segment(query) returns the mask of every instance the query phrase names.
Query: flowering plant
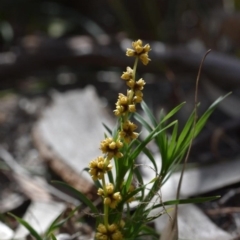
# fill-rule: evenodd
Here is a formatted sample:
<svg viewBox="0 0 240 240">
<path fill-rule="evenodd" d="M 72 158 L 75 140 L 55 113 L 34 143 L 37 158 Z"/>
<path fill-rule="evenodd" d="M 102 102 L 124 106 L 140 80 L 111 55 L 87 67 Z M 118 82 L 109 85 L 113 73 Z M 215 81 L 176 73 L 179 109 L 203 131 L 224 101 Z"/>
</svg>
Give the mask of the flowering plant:
<svg viewBox="0 0 240 240">
<path fill-rule="evenodd" d="M 128 88 L 126 95 L 119 93 L 114 113 L 118 119 L 116 128 L 112 131 L 107 128 L 109 135 L 100 144 L 100 149 L 103 154 L 90 162 L 89 167 L 89 172 L 98 187 L 97 194 L 102 198 L 103 204 L 103 213 L 98 216 L 95 238 L 99 240 L 107 240 L 138 239 L 145 234 L 150 234 L 153 236 L 158 236 L 146 224 L 166 212 L 164 205 L 186 203 L 186 200 L 180 200 L 156 203 L 153 199 L 176 166 L 184 157 L 193 139 L 201 130 L 217 104 L 222 98 L 218 99 L 206 112 L 198 121 L 195 121 L 196 109 L 190 117 L 185 126 L 180 134 L 178 134 L 178 121 L 175 120 L 167 124 L 167 122 L 184 104 L 180 104 L 169 113 L 158 121 L 155 119 L 147 105 L 143 101 L 143 88 L 146 83 L 142 78 L 138 79 L 136 75 L 137 66 L 139 61 L 146 65 L 150 62 L 148 54 L 151 49 L 149 44 L 144 45 L 140 39 L 132 43 L 132 49 L 127 49 L 126 56 L 135 58 L 133 68 L 127 67 L 121 78 L 126 84 Z M 145 154 L 148 158 L 155 171 L 155 176 L 150 183 L 144 183 L 140 170 L 137 164 L 137 158 L 141 153 Z M 157 144 L 162 160 L 162 168 L 158 169 L 151 151 L 147 148 L 147 144 L 153 140 Z M 150 134 L 143 140 L 139 139 L 139 133 L 135 132 L 138 126 L 131 120 L 135 118 Z M 136 113 L 137 105 L 139 103 L 151 122 L 146 121 L 142 116 Z M 161 208 L 159 215 L 150 218 L 149 214 L 154 208 Z M 137 202 L 137 207 L 132 214 L 129 203 L 133 201 Z M 203 201 L 204 199 L 187 200 L 191 202 Z M 169 136 L 166 132 L 171 130 L 173 131 Z M 145 189 L 150 186 L 150 191 Z M 113 170 L 113 162 L 115 166 L 115 170 Z M 113 177 L 113 171 L 115 171 L 115 177 Z"/>
<path fill-rule="evenodd" d="M 166 115 L 162 114 L 160 119 L 156 119 L 147 105 L 143 100 L 143 90 L 146 83 L 142 78 L 138 79 L 136 70 L 139 62 L 146 65 L 150 62 L 149 53 L 151 49 L 149 44 L 144 45 L 140 39 L 132 43 L 132 49 L 127 49 L 126 56 L 135 58 L 133 68 L 128 66 L 121 76 L 121 78 L 126 84 L 128 88 L 126 94 L 119 93 L 114 113 L 117 118 L 117 124 L 115 129 L 111 130 L 106 126 L 107 133 L 100 144 L 101 155 L 90 161 L 88 171 L 92 178 L 97 188 L 97 193 L 102 201 L 102 210 L 99 210 L 95 204 L 82 193 L 68 186 L 72 190 L 78 195 L 82 202 L 88 206 L 96 220 L 95 240 L 145 239 L 146 235 L 151 236 L 151 239 L 159 239 L 159 235 L 147 224 L 168 211 L 165 206 L 201 202 L 214 199 L 217 197 L 212 197 L 189 199 L 179 199 L 178 194 L 175 200 L 162 202 L 161 198 L 156 200 L 159 195 L 159 191 L 176 167 L 188 154 L 193 140 L 199 133 L 217 105 L 225 97 L 221 97 L 215 101 L 199 119 L 197 119 L 197 104 L 182 130 L 179 132 L 177 120 L 169 121 L 182 107 L 184 103 L 177 106 Z M 144 182 L 137 159 L 142 153 L 149 159 L 149 164 L 156 174 L 150 182 Z M 52 232 L 70 218 L 78 208 L 75 208 L 67 218 L 61 221 L 57 219 L 49 228 L 44 239 L 56 239 Z M 157 147 L 161 156 L 161 168 L 158 167 L 151 151 L 147 146 L 152 140 Z M 31 226 L 21 219 L 16 217 L 18 221 L 24 225 L 36 239 L 41 240 L 42 239 Z M 141 127 L 146 129 L 148 134 L 145 139 L 140 138 L 140 134 L 136 131 L 138 127 L 136 121 L 138 122 Z M 137 113 L 137 106 L 139 104 L 147 117 L 147 120 Z M 159 209 L 159 214 L 151 215 L 153 209 Z M 64 186 L 68 185 L 60 183 Z"/>
</svg>

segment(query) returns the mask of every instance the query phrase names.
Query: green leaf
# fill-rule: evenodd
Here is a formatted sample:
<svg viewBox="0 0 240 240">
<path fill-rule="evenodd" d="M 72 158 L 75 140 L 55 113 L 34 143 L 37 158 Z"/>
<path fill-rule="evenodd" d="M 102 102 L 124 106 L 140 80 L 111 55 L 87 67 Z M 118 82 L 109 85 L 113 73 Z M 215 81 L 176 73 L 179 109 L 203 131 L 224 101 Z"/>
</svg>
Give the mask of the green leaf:
<svg viewBox="0 0 240 240">
<path fill-rule="evenodd" d="M 99 213 L 97 209 L 93 204 L 84 194 L 67 184 L 63 182 L 57 181 L 51 181 L 54 183 L 62 186 L 65 187 L 78 196 L 78 197 L 83 203 L 89 207 L 94 214 L 99 215 Z"/>
<path fill-rule="evenodd" d="M 138 235 L 138 237 L 146 235 L 146 236 L 150 236 L 150 234 L 153 238 L 154 239 L 159 239 L 159 235 L 156 231 L 156 230 L 146 225 L 143 225 L 141 228 L 141 232 L 146 233 L 144 234 Z"/>
<path fill-rule="evenodd" d="M 57 240 L 57 238 L 53 235 L 55 234 L 51 234 L 51 236 L 52 240 Z"/>
<path fill-rule="evenodd" d="M 173 125 L 176 124 L 176 121 L 175 121 L 171 123 L 164 128 L 160 130 L 159 131 L 158 125 L 147 137 L 147 138 L 142 141 L 133 152 L 130 157 L 130 159 L 136 159 L 137 157 L 147 144 L 158 135 L 162 132 L 169 128 Z"/>
<path fill-rule="evenodd" d="M 153 165 L 154 167 L 155 172 L 156 170 L 156 175 L 158 170 L 157 167 L 156 162 L 153 156 L 149 150 L 145 147 L 142 149 L 142 152 L 146 155 Z M 136 143 L 137 141 L 139 145 L 141 142 L 140 140 L 136 139 Z"/>
<path fill-rule="evenodd" d="M 202 203 L 203 202 L 215 200 L 221 197 L 222 196 L 212 196 L 210 197 L 194 198 L 186 199 L 172 200 L 164 202 L 160 204 L 155 205 L 151 208 L 153 209 L 161 207 L 164 205 L 164 206 L 180 204 L 198 203 Z"/>
<path fill-rule="evenodd" d="M 112 171 L 109 171 L 107 172 L 110 183 L 114 183 L 114 181 Z"/>
<path fill-rule="evenodd" d="M 184 144 L 186 141 L 190 141 L 191 137 L 192 137 L 190 133 L 191 131 L 194 120 L 194 111 L 193 111 L 186 123 L 179 136 L 177 142 L 176 151 L 180 149 Z"/>
<path fill-rule="evenodd" d="M 185 103 L 184 101 L 182 104 L 181 102 L 181 104 L 177 106 L 164 117 L 161 121 L 161 123 L 162 123 L 169 119 L 170 118 L 176 113 L 180 110 Z"/>
<path fill-rule="evenodd" d="M 140 114 L 136 113 L 135 112 L 134 117 L 143 127 L 145 127 L 150 133 L 153 129 L 152 128 L 148 123 Z"/>
<path fill-rule="evenodd" d="M 112 131 L 106 124 L 102 123 L 102 124 L 109 134 L 112 135 Z"/>
<path fill-rule="evenodd" d="M 218 98 L 208 109 L 199 120 L 196 125 L 195 136 L 197 136 L 204 126 L 207 120 L 215 109 L 220 102 L 232 93 L 229 93 L 224 96 Z"/>
<path fill-rule="evenodd" d="M 134 173 L 137 179 L 140 186 L 144 185 L 143 179 L 142 178 L 142 174 L 140 172 L 138 167 L 135 167 L 134 169 Z M 142 188 L 141 191 L 141 199 L 140 199 L 141 201 L 144 197 L 144 188 Z"/>
<path fill-rule="evenodd" d="M 133 169 L 133 165 L 129 171 L 128 177 L 125 184 L 126 189 L 130 189 L 129 188 L 132 182 L 133 178 L 133 171 L 132 167 Z"/>
<path fill-rule="evenodd" d="M 62 214 L 55 219 L 49 227 L 47 231 L 46 232 L 47 237 L 48 235 L 52 234 L 53 231 L 60 228 L 63 224 L 69 220 L 75 213 L 75 212 L 79 210 L 80 206 L 75 207 L 71 212 L 70 212 L 66 218 L 59 220 L 59 219 Z"/>
<path fill-rule="evenodd" d="M 31 225 L 21 218 L 18 217 L 11 213 L 8 213 L 9 215 L 13 217 L 28 230 L 31 235 L 37 239 L 35 240 L 44 240 L 41 237 Z"/>
<path fill-rule="evenodd" d="M 173 131 L 171 136 L 170 141 L 168 148 L 168 158 L 170 158 L 174 155 L 174 151 L 175 149 L 177 136 L 178 130 L 178 122 L 176 122 L 176 124 L 174 126 Z"/>
<path fill-rule="evenodd" d="M 153 126 L 157 126 L 157 122 L 155 118 L 152 113 L 152 112 L 144 101 L 142 101 L 141 104 L 141 106 L 146 115 L 147 115 Z"/>
</svg>

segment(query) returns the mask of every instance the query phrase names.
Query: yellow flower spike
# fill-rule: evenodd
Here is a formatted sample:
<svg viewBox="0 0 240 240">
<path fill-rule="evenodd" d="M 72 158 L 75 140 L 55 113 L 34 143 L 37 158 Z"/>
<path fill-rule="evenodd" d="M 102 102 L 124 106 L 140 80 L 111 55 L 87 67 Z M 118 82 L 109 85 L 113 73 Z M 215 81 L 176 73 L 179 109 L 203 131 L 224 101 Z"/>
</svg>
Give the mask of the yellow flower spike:
<svg viewBox="0 0 240 240">
<path fill-rule="evenodd" d="M 119 93 L 114 114 L 119 117 L 119 121 L 120 125 L 118 130 L 118 134 L 114 139 L 110 137 L 105 138 L 100 144 L 100 149 L 104 155 L 90 162 L 89 166 L 90 168 L 89 172 L 94 180 L 100 179 L 102 182 L 102 188 L 98 188 L 97 194 L 102 197 L 104 205 L 103 214 L 103 218 L 102 220 L 104 224 L 100 224 L 98 225 L 95 237 L 98 240 L 120 240 L 124 239 L 122 232 L 124 228 L 125 224 L 123 220 L 120 221 L 115 219 L 112 224 L 109 224 L 110 219 L 109 214 L 113 212 L 109 208 L 115 209 L 122 200 L 122 196 L 112 183 L 106 183 L 105 175 L 104 174 L 112 169 L 110 162 L 112 158 L 123 158 L 123 153 L 121 152 L 125 149 L 125 145 L 130 143 L 133 140 L 138 137 L 138 133 L 134 131 L 138 128 L 135 124 L 129 121 L 130 115 L 136 111 L 136 104 L 141 102 L 143 98 L 143 94 L 142 91 L 146 83 L 142 78 L 136 81 L 136 71 L 139 59 L 146 66 L 149 62 L 148 52 L 151 50 L 149 44 L 143 45 L 142 39 L 132 42 L 132 49 L 127 48 L 126 55 L 130 57 L 135 57 L 133 68 L 129 67 L 121 74 L 121 79 L 125 80 L 126 84 L 129 88 L 126 95 Z M 134 186 L 130 186 L 126 194 L 130 197 L 131 192 L 134 191 Z M 126 201 L 129 202 L 135 200 L 134 195 Z"/>
</svg>

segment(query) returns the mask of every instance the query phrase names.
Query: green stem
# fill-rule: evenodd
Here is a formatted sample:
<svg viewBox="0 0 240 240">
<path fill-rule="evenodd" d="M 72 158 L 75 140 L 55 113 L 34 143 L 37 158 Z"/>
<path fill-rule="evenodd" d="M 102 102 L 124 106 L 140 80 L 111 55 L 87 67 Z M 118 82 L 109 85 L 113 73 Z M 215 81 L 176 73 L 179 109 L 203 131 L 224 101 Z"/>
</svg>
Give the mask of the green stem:
<svg viewBox="0 0 240 240">
<path fill-rule="evenodd" d="M 136 75 L 136 71 L 138 63 L 138 57 L 136 57 L 134 64 L 133 71 L 133 75 L 132 73 L 133 77 L 134 82 L 135 81 Z"/>
<path fill-rule="evenodd" d="M 107 229 L 108 226 L 108 205 L 104 204 L 103 203 L 104 207 L 104 224 Z M 106 187 L 105 177 L 103 177 L 102 182 L 104 192 L 104 196 L 107 196 L 107 192 Z"/>
</svg>

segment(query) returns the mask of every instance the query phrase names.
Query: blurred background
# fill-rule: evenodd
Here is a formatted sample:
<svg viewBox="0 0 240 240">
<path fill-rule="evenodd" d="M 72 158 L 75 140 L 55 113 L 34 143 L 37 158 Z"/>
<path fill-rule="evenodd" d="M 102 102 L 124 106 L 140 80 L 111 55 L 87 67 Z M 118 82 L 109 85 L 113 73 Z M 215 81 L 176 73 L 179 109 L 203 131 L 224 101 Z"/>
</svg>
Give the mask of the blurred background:
<svg viewBox="0 0 240 240">
<path fill-rule="evenodd" d="M 199 90 L 200 112 L 218 97 L 232 91 L 232 96 L 222 104 L 220 116 L 216 115 L 214 125 L 230 120 L 234 122 L 234 130 L 238 127 L 239 110 L 240 48 L 240 1 L 236 0 L 184 0 L 180 1 L 172 0 L 155 0 L 131 1 L 104 0 L 74 1 L 43 1 L 17 0 L 13 1 L 3 0 L 0 3 L 0 96 L 12 93 L 30 97 L 43 96 L 47 97 L 50 90 L 65 91 L 70 89 L 81 88 L 90 84 L 95 86 L 104 103 L 113 109 L 117 93 L 125 89 L 123 82 L 119 81 L 119 76 L 132 61 L 125 57 L 125 48 L 130 47 L 133 40 L 142 39 L 145 43 L 150 42 L 152 49 L 150 56 L 152 62 L 147 67 L 139 66 L 139 72 L 148 82 L 145 88 L 145 100 L 156 110 L 163 107 L 168 109 L 186 100 L 190 106 L 184 110 L 188 113 L 192 110 L 196 77 L 201 60 L 208 49 L 212 49 L 204 64 Z M 228 156 L 237 150 L 240 145 L 233 143 L 230 150 L 223 153 Z M 20 106 L 27 107 L 27 100 L 20 101 Z M 6 142 L 7 134 L 0 140 Z M 185 121 L 186 113 L 180 116 Z"/>
<path fill-rule="evenodd" d="M 214 113 L 207 125 L 206 129 L 199 137 L 194 144 L 190 162 L 197 163 L 208 163 L 229 161 L 239 156 L 240 150 L 240 33 L 240 0 L 132 0 L 90 0 L 86 1 L 72 0 L 0 0 L 0 144 L 10 151 L 17 160 L 26 166 L 38 156 L 37 151 L 33 145 L 30 132 L 33 126 L 38 119 L 42 110 L 51 102 L 51 95 L 53 91 L 63 92 L 74 89 L 82 89 L 89 84 L 95 86 L 103 105 L 112 111 L 118 92 L 125 92 L 125 84 L 119 79 L 126 66 L 132 66 L 132 59 L 125 57 L 125 48 L 130 47 L 133 40 L 142 39 L 144 43 L 150 43 L 152 50 L 149 55 L 152 60 L 148 66 L 139 65 L 138 73 L 146 80 L 147 84 L 144 90 L 145 100 L 157 115 L 162 107 L 167 110 L 186 100 L 188 105 L 177 115 L 182 125 L 194 107 L 194 101 L 195 83 L 201 60 L 208 49 L 212 50 L 207 57 L 202 70 L 199 88 L 200 114 L 218 97 L 232 91 L 232 95 L 225 100 Z M 234 189 L 240 187 L 238 182 Z M 224 188 L 223 193 L 229 190 Z M 43 171 L 40 166 L 38 171 Z M 33 164 L 35 171 L 37 166 Z M 224 222 L 218 219 L 220 224 Z"/>
</svg>

